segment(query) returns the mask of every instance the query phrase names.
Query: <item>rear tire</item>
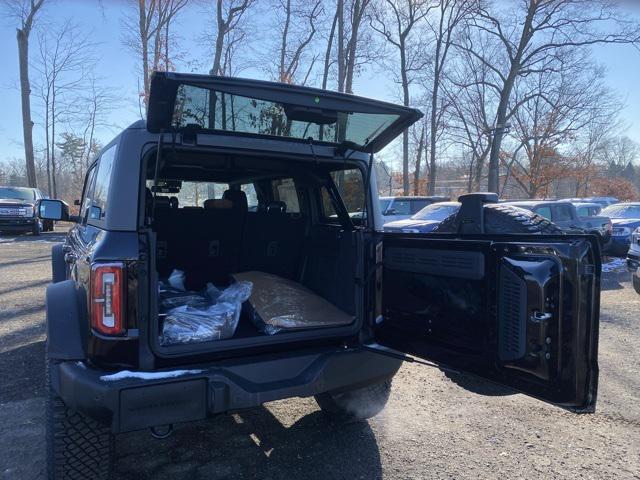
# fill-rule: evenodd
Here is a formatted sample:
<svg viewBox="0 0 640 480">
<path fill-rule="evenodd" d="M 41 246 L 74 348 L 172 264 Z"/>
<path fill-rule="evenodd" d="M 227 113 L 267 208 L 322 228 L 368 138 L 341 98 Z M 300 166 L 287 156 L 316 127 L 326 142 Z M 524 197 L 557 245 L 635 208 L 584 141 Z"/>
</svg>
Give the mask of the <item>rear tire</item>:
<svg viewBox="0 0 640 480">
<path fill-rule="evenodd" d="M 484 205 L 484 219 L 485 233 L 489 234 L 504 233 L 540 234 L 553 235 L 562 234 L 562 230 L 547 219 L 530 211 L 508 205 L 496 203 Z M 458 227 L 457 214 L 453 214 L 441 222 L 434 230 L 435 233 L 458 233 Z"/>
<path fill-rule="evenodd" d="M 636 292 L 636 293 L 640 294 L 640 278 L 638 278 L 635 274 L 633 275 L 632 276 L 632 281 L 634 289 Z"/>
<path fill-rule="evenodd" d="M 36 221 L 35 225 L 33 226 L 32 231 L 33 236 L 39 236 L 41 232 L 41 225 L 39 221 Z"/>
<path fill-rule="evenodd" d="M 66 406 L 63 401 L 52 389 L 50 383 L 49 360 L 46 358 L 46 434 L 47 456 L 47 471 L 49 480 L 93 479 L 98 480 L 107 480 L 112 477 L 114 461 L 114 437 L 109 428 Z"/>
<path fill-rule="evenodd" d="M 365 420 L 373 417 L 380 413 L 385 407 L 390 395 L 391 387 L 391 379 L 383 382 L 347 392 L 336 394 L 329 392 L 319 394 L 314 397 L 322 411 L 329 416 L 332 420 L 342 422 L 355 422 Z"/>
</svg>

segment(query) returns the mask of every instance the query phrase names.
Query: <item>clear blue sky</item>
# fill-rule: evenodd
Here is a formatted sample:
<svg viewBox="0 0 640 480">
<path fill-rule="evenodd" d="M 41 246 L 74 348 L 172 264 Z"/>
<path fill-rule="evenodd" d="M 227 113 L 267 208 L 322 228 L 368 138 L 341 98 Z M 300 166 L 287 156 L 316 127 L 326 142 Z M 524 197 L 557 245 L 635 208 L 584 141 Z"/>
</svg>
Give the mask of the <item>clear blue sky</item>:
<svg viewBox="0 0 640 480">
<path fill-rule="evenodd" d="M 48 0 L 49 4 L 39 21 L 39 28 L 70 18 L 88 32 L 92 32 L 96 42 L 100 42 L 97 50 L 100 58 L 97 74 L 122 101 L 122 105 L 112 114 L 110 121 L 116 126 L 112 131 L 104 130 L 99 133 L 101 142 L 107 142 L 119 126 L 124 127 L 138 118 L 137 97 L 138 89 L 137 82 L 138 72 L 134 55 L 121 44 L 122 33 L 121 22 L 125 11 L 132 3 L 121 0 Z M 0 162 L 14 157 L 23 158 L 20 104 L 18 85 L 17 50 L 15 35 L 15 26 L 5 18 L 0 18 L 0 66 L 0 97 L 2 104 L 0 119 Z M 628 127 L 626 134 L 640 143 L 640 52 L 631 47 L 623 46 L 600 46 L 595 49 L 596 59 L 606 67 L 608 82 L 628 104 L 621 115 Z M 207 26 L 207 17 L 203 7 L 194 7 L 180 20 L 181 45 L 194 53 L 189 57 L 202 59 L 200 70 L 204 73 L 210 62 L 211 53 L 199 38 Z M 365 71 L 356 82 L 355 91 L 367 96 L 393 101 L 397 91 L 392 82 L 380 80 L 381 76 L 373 71 Z M 42 135 L 39 118 L 35 116 L 34 141 L 38 144 Z M 242 76 L 265 77 L 264 72 L 256 69 L 243 71 Z M 37 53 L 37 38 L 34 31 L 31 41 L 32 57 Z M 629 12 L 640 13 L 639 9 L 631 8 Z M 263 32 L 268 29 L 255 28 Z"/>
</svg>

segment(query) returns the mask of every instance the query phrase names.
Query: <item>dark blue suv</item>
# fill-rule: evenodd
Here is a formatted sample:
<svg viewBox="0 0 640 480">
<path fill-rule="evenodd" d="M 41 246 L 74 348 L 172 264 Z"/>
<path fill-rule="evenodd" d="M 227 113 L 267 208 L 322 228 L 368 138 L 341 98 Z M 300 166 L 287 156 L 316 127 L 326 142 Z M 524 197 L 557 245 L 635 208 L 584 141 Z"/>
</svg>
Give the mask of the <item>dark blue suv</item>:
<svg viewBox="0 0 640 480">
<path fill-rule="evenodd" d="M 608 206 L 601 211 L 600 215 L 606 216 L 610 218 L 613 226 L 612 231 L 611 241 L 607 248 L 607 252 L 617 256 L 625 256 L 629 250 L 632 234 L 635 229 L 640 226 L 640 203 L 619 203 Z"/>
</svg>

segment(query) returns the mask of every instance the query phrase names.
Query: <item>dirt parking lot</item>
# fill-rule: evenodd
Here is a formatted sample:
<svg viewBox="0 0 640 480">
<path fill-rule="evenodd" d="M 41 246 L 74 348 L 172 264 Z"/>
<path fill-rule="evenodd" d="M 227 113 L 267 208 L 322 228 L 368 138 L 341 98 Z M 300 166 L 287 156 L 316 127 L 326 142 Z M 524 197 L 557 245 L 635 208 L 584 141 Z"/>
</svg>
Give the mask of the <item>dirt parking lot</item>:
<svg viewBox="0 0 640 480">
<path fill-rule="evenodd" d="M 327 422 L 312 399 L 297 399 L 275 402 L 258 409 L 178 427 L 168 440 L 155 440 L 145 431 L 117 437 L 118 479 L 212 479 L 241 478 L 282 479 L 431 479 L 521 479 L 542 478 L 599 479 L 640 479 L 640 334 L 639 324 L 640 298 L 630 285 L 628 275 L 616 263 L 604 274 L 600 334 L 600 382 L 597 414 L 577 416 L 523 396 L 465 378 L 466 390 L 458 386 L 436 369 L 406 363 L 395 380 L 391 399 L 384 413 L 367 423 L 339 426 Z M 44 479 L 44 409 L 43 368 L 44 346 L 44 292 L 50 277 L 49 253 L 52 244 L 63 239 L 60 231 L 36 238 L 29 236 L 0 236 L 0 444 L 0 479 Z"/>
</svg>

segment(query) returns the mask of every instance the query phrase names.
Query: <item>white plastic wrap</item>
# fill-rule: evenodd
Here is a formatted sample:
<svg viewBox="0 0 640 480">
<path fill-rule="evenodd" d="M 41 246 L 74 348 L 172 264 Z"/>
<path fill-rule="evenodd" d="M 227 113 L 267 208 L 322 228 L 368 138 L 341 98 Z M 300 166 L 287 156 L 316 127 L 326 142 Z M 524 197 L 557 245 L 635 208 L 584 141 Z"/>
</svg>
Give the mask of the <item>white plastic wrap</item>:
<svg viewBox="0 0 640 480">
<path fill-rule="evenodd" d="M 242 303 L 248 299 L 251 294 L 252 286 L 251 282 L 244 281 L 234 283 L 222 291 L 211 284 L 207 285 L 206 292 L 199 294 L 195 292 L 177 292 L 173 289 L 161 290 L 160 310 L 166 310 L 159 342 L 163 345 L 172 345 L 204 342 L 229 338 L 233 336 L 239 321 Z"/>
</svg>

